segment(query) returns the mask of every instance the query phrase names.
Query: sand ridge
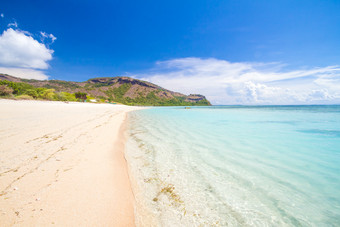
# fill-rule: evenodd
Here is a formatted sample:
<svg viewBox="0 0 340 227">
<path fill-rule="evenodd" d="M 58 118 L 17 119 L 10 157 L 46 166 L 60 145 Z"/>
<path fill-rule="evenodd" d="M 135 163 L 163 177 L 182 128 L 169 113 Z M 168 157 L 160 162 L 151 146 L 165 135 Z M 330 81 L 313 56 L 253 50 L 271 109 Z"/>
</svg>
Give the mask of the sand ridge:
<svg viewBox="0 0 340 227">
<path fill-rule="evenodd" d="M 2 226 L 134 226 L 134 201 L 128 175 L 126 162 L 123 151 L 124 144 L 121 128 L 128 112 L 139 108 L 120 105 L 28 101 L 0 100 L 0 222 Z"/>
</svg>

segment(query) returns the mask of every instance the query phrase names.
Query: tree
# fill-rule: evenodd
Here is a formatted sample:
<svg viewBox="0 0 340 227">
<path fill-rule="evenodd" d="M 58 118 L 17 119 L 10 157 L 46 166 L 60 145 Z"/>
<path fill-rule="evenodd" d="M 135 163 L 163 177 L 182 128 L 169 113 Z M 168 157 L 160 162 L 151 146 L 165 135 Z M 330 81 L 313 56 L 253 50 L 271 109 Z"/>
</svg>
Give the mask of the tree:
<svg viewBox="0 0 340 227">
<path fill-rule="evenodd" d="M 13 93 L 13 89 L 9 87 L 6 85 L 0 85 L 0 96 L 4 96 L 9 95 Z"/>
<path fill-rule="evenodd" d="M 76 91 L 75 96 L 77 99 L 86 100 L 87 98 L 87 94 L 83 92 L 77 92 Z"/>
<path fill-rule="evenodd" d="M 54 91 L 56 90 L 52 89 L 44 89 L 46 90 L 42 91 L 41 96 L 44 100 L 45 99 L 52 100 L 53 99 L 55 94 Z"/>
<path fill-rule="evenodd" d="M 28 89 L 23 93 L 30 96 L 36 99 L 38 96 L 38 94 L 36 90 L 34 89 Z"/>
</svg>

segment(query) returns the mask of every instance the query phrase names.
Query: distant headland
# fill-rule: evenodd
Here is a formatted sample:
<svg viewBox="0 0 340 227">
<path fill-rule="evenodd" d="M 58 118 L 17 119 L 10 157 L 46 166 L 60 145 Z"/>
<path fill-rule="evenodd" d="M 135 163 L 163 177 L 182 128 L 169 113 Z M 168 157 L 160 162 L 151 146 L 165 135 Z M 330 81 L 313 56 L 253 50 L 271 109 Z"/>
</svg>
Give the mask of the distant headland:
<svg viewBox="0 0 340 227">
<path fill-rule="evenodd" d="M 185 95 L 178 92 L 171 91 L 149 82 L 127 77 L 107 77 L 93 78 L 83 82 L 78 82 L 58 80 L 41 80 L 23 79 L 4 74 L 0 74 L 0 96 L 7 97 L 14 97 L 26 99 L 43 99 L 61 101 L 73 101 L 86 100 L 96 102 L 110 102 L 119 103 L 127 105 L 158 106 L 206 106 L 211 105 L 204 95 L 196 94 Z"/>
</svg>

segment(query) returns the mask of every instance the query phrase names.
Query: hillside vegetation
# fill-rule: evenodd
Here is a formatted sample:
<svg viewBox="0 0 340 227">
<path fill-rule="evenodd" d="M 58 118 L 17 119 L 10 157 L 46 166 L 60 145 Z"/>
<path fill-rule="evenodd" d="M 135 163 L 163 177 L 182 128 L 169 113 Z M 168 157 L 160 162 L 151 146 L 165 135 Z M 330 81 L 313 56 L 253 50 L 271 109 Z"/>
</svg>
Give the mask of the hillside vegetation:
<svg viewBox="0 0 340 227">
<path fill-rule="evenodd" d="M 63 101 L 81 101 L 90 100 L 98 102 L 109 102 L 120 103 L 128 105 L 161 106 L 183 106 L 206 105 L 210 105 L 210 102 L 204 96 L 196 94 L 186 95 L 176 92 L 170 91 L 148 82 L 127 77 L 116 77 L 94 78 L 84 82 L 73 82 L 57 80 L 47 80 L 43 81 L 22 79 L 3 74 L 0 74 L 0 96 L 5 97 L 11 97 L 21 99 L 37 99 Z"/>
</svg>

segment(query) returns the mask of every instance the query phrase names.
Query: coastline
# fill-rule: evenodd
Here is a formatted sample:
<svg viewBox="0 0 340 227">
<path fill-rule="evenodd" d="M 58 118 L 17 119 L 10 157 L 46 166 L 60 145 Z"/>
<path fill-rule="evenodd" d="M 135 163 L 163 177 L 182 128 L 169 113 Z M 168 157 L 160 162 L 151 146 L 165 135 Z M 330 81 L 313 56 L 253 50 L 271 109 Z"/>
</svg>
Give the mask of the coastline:
<svg viewBox="0 0 340 227">
<path fill-rule="evenodd" d="M 337 225 L 339 218 L 339 196 L 337 192 L 340 187 L 339 174 L 340 127 L 340 106 L 307 106 L 287 107 L 281 106 L 259 107 L 239 106 L 241 107 L 222 107 L 217 110 L 202 108 L 196 108 L 188 111 L 183 108 L 155 108 L 129 113 L 129 138 L 126 144 L 126 155 L 130 169 L 134 178 L 132 182 L 136 203 L 136 224 L 142 226 L 296 226 L 312 226 Z M 154 225 L 147 224 L 152 217 L 156 221 Z"/>
<path fill-rule="evenodd" d="M 136 170 L 136 166 L 131 157 L 131 149 L 129 145 L 130 134 L 129 130 L 131 126 L 131 121 L 127 115 L 127 119 L 123 125 L 124 129 L 122 130 L 124 138 L 124 156 L 127 164 L 127 168 L 130 182 L 132 190 L 134 197 L 134 206 L 135 222 L 136 226 L 159 226 L 158 220 L 155 218 L 155 214 L 147 204 L 148 198 L 145 197 L 146 188 L 141 187 Z M 139 149 L 134 146 L 133 151 L 138 153 Z"/>
<path fill-rule="evenodd" d="M 51 102 L 41 101 L 24 101 L 0 100 L 0 157 L 0 222 L 4 226 L 44 226 L 48 225 L 67 226 L 83 225 L 90 226 L 134 226 L 134 198 L 130 182 L 126 160 L 124 154 L 124 133 L 127 113 L 141 108 L 119 105 Z"/>
</svg>

